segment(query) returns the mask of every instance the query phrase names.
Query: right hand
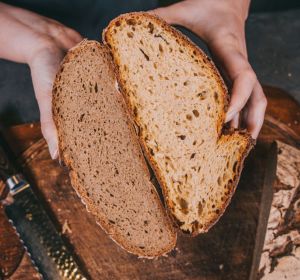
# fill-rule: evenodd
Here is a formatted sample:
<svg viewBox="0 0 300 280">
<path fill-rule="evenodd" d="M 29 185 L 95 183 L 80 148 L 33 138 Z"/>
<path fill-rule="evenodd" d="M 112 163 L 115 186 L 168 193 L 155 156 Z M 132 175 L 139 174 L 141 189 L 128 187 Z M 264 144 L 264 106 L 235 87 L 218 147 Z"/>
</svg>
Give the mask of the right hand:
<svg viewBox="0 0 300 280">
<path fill-rule="evenodd" d="M 266 97 L 254 71 L 248 61 L 245 34 L 245 22 L 247 18 L 250 0 L 185 0 L 172 5 L 151 11 L 161 17 L 169 23 L 183 26 L 193 32 L 204 40 L 208 46 L 223 75 L 228 82 L 231 94 L 231 99 L 225 121 L 230 123 L 233 128 L 239 127 L 240 114 L 244 124 L 255 140 L 257 138 L 263 124 L 267 103 Z"/>
<path fill-rule="evenodd" d="M 55 77 L 62 59 L 67 51 L 82 40 L 81 35 L 76 31 L 65 26 L 54 20 L 47 18 L 26 10 L 0 3 L 0 57 L 14 61 L 28 64 L 30 68 L 34 89 L 40 112 L 41 127 L 43 135 L 47 142 L 52 159 L 58 158 L 58 141 L 56 128 L 52 116 L 52 88 Z"/>
</svg>

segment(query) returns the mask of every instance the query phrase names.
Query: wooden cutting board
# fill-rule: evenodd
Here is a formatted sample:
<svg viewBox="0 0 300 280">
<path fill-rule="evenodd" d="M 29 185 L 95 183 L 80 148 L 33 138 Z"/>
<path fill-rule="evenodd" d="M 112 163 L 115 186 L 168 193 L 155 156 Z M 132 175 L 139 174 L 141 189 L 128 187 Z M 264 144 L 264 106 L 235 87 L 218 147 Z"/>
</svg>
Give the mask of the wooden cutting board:
<svg viewBox="0 0 300 280">
<path fill-rule="evenodd" d="M 46 145 L 41 135 L 39 124 L 32 124 L 13 127 L 7 130 L 7 137 L 12 148 L 18 156 L 26 174 L 32 183 L 36 192 L 56 224 L 58 229 L 72 248 L 83 268 L 92 279 L 240 279 L 248 279 L 252 263 L 262 194 L 262 187 L 265 173 L 267 145 L 258 145 L 247 161 L 240 184 L 231 204 L 219 223 L 208 233 L 192 238 L 180 235 L 177 248 L 167 258 L 163 257 L 156 260 L 148 260 L 140 259 L 123 251 L 96 225 L 93 217 L 87 212 L 70 185 L 66 170 L 50 159 Z M 299 113 L 299 105 L 286 94 L 279 90 L 268 87 L 265 88 L 269 101 L 269 109 L 261 136 L 261 140 L 269 142 L 278 139 L 298 147 L 300 142 Z M 0 209 L 0 278 L 19 279 L 39 279 L 39 278 L 14 231 L 7 220 L 2 209 Z"/>
</svg>

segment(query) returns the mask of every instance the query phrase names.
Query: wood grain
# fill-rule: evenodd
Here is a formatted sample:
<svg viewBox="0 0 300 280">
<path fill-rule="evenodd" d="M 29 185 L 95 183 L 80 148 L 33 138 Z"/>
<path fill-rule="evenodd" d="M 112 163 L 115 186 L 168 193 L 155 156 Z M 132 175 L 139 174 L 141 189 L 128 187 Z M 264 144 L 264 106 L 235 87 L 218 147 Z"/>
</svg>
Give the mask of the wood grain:
<svg viewBox="0 0 300 280">
<path fill-rule="evenodd" d="M 92 279 L 241 279 L 247 279 L 250 271 L 260 205 L 261 191 L 263 176 L 265 152 L 264 148 L 258 148 L 247 160 L 246 168 L 236 193 L 230 206 L 218 224 L 208 233 L 192 239 L 180 235 L 177 249 L 167 258 L 160 258 L 156 260 L 147 260 L 139 259 L 125 252 L 112 242 L 95 223 L 93 217 L 87 212 L 70 185 L 66 170 L 50 159 L 45 142 L 41 138 L 40 125 L 23 125 L 10 128 L 7 132 L 7 136 L 27 175 L 30 179 L 38 195 L 61 230 L 65 239 L 73 249 L 79 261 Z M 297 146 L 299 142 L 300 129 L 297 123 L 299 119 L 299 106 L 282 91 L 268 87 L 264 89 L 268 93 L 269 106 L 274 107 L 268 110 L 267 120 L 262 131 L 261 139 L 269 142 L 278 138 L 282 141 Z M 34 271 L 32 266 L 24 265 L 24 252 L 14 232 L 10 231 L 9 236 L 3 233 L 12 228 L 6 224 L 0 228 L 0 256 L 13 252 L 13 259 L 4 263 L 0 257 L 0 268 L 10 268 L 9 273 L 15 271 L 11 279 L 33 279 Z M 6 223 L 3 211 L 0 214 L 0 223 Z M 289 106 L 290 110 L 285 110 L 285 105 Z"/>
<path fill-rule="evenodd" d="M 268 103 L 264 124 L 260 134 L 259 139 L 265 141 L 270 141 L 279 140 L 287 144 L 289 144 L 295 147 L 300 147 L 300 105 L 287 93 L 277 88 L 266 86 L 265 85 L 264 90 L 265 94 L 267 95 Z"/>
<path fill-rule="evenodd" d="M 240 186 L 228 210 L 219 223 L 208 233 L 195 238 L 191 238 L 181 235 L 176 249 L 168 258 L 164 257 L 156 260 L 143 260 L 127 253 L 116 245 L 95 223 L 94 218 L 87 212 L 70 185 L 66 170 L 50 159 L 45 141 L 40 140 L 28 148 L 20 157 L 20 164 L 24 165 L 24 170 L 27 176 L 36 188 L 36 192 L 45 206 L 57 222 L 58 226 L 62 232 L 64 228 L 68 228 L 63 235 L 67 241 L 72 247 L 81 265 L 88 273 L 92 279 L 210 279 L 222 279 L 226 276 L 230 279 L 247 279 L 252 261 L 252 253 L 255 242 L 255 236 L 257 225 L 265 166 L 264 158 L 266 147 L 259 145 L 255 152 L 250 155 Z"/>
</svg>

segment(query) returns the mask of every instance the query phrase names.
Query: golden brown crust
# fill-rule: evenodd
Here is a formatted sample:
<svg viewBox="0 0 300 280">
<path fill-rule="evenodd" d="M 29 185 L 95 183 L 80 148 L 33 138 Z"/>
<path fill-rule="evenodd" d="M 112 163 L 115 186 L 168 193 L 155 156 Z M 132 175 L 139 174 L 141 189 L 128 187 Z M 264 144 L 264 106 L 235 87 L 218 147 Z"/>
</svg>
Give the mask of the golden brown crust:
<svg viewBox="0 0 300 280">
<path fill-rule="evenodd" d="M 109 54 L 108 48 L 96 41 L 90 41 L 84 40 L 69 51 L 63 60 L 54 82 L 53 89 L 53 96 L 52 100 L 53 116 L 54 122 L 56 126 L 58 134 L 59 157 L 67 167 L 69 170 L 69 174 L 71 181 L 71 183 L 77 194 L 88 211 L 92 213 L 96 219 L 97 224 L 109 235 L 112 240 L 113 240 L 124 249 L 129 252 L 139 256 L 139 257 L 152 258 L 158 257 L 171 251 L 175 247 L 177 238 L 176 232 L 171 223 L 169 224 L 168 231 L 170 235 L 174 239 L 170 243 L 168 247 L 154 253 L 148 253 L 137 247 L 133 248 L 127 245 L 126 240 L 110 226 L 103 217 L 100 217 L 99 212 L 93 204 L 92 200 L 88 197 L 87 192 L 81 185 L 78 179 L 77 174 L 73 169 L 74 164 L 67 154 L 64 152 L 66 145 L 63 140 L 59 117 L 56 111 L 58 98 L 57 93 L 57 87 L 59 83 L 60 76 L 64 69 L 64 65 L 66 64 L 86 49 L 93 45 L 101 48 Z M 153 190 L 157 193 L 157 200 L 162 211 L 166 211 L 164 210 L 156 190 L 153 186 Z M 149 174 L 149 170 L 144 162 L 144 169 L 146 174 Z M 132 126 L 131 132 L 132 136 L 136 137 L 133 127 Z M 112 64 L 111 67 L 115 68 Z"/>
<path fill-rule="evenodd" d="M 224 98 L 223 113 L 217 125 L 219 137 L 222 135 L 222 128 L 224 124 L 225 116 L 229 102 L 229 95 L 225 84 L 215 65 L 207 55 L 187 37 L 177 30 L 169 25 L 163 20 L 156 16 L 145 12 L 135 12 L 122 15 L 112 20 L 108 26 L 103 32 L 103 42 L 108 45 L 113 54 L 113 58 L 116 65 L 120 65 L 117 55 L 114 55 L 113 44 L 113 40 L 110 35 L 110 30 L 119 22 L 125 21 L 131 18 L 135 18 L 135 20 L 149 19 L 153 21 L 163 28 L 166 32 L 170 32 L 174 37 L 180 41 L 180 44 L 196 52 L 198 56 L 205 60 L 210 69 L 217 79 L 217 82 L 222 89 Z M 202 232 L 206 232 L 217 222 L 224 212 L 230 202 L 238 183 L 243 165 L 244 160 L 254 145 L 254 141 L 249 133 L 240 131 L 238 132 L 227 131 L 227 134 L 238 133 L 244 135 L 247 142 L 247 146 L 241 156 L 240 167 L 237 173 L 230 189 L 230 192 L 219 214 L 201 229 L 191 233 L 193 237 Z M 146 143 L 142 137 L 138 138 L 145 154 L 150 164 L 154 171 L 160 185 L 161 185 L 166 203 L 168 207 L 168 211 L 173 218 L 174 221 L 178 222 L 172 213 L 172 207 L 171 202 L 168 196 L 167 185 L 159 171 L 159 168 L 147 147 Z M 133 108 L 128 98 L 124 92 L 125 85 L 123 82 L 122 75 L 117 67 L 116 71 L 116 75 L 126 102 L 128 107 L 131 109 L 129 113 L 137 126 L 141 129 L 138 118 L 131 113 Z"/>
</svg>

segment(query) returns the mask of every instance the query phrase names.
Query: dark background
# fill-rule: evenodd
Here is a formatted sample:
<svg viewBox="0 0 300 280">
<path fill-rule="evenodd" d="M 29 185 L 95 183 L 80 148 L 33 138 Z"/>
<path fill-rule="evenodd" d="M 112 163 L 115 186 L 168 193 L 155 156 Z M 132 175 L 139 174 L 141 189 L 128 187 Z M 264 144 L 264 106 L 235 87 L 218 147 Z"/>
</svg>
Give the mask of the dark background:
<svg viewBox="0 0 300 280">
<path fill-rule="evenodd" d="M 263 83 L 283 88 L 300 101 L 300 6 L 300 0 L 281 1 L 277 0 L 256 0 L 251 3 L 250 15 L 247 22 L 246 33 L 250 62 L 257 74 L 259 79 Z M 26 8 L 55 19 L 77 30 L 86 38 L 99 40 L 101 32 L 111 19 L 120 14 L 126 12 L 152 9 L 159 5 L 167 5 L 175 1 L 133 0 L 114 0 L 106 1 L 102 0 L 74 1 L 50 0 L 46 1 L 30 0 L 24 1 L 2 1 Z M 38 121 L 39 117 L 38 108 L 34 96 L 29 69 L 27 65 L 18 64 L 0 59 L 0 123 L 9 125 L 27 122 Z M 205 48 L 203 42 L 190 33 L 184 30 L 196 43 Z"/>
</svg>

